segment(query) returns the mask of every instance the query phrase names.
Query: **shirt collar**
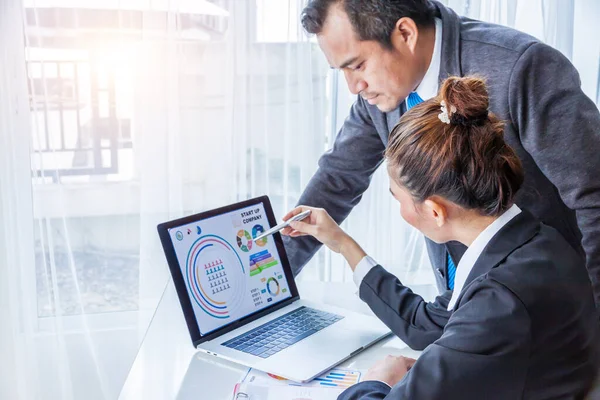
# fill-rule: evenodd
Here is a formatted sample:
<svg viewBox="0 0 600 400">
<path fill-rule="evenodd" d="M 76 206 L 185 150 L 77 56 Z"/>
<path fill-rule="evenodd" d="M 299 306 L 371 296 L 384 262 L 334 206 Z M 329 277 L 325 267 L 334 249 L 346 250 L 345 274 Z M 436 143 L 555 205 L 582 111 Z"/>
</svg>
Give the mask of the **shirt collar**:
<svg viewBox="0 0 600 400">
<path fill-rule="evenodd" d="M 515 203 L 511 207 L 480 233 L 470 246 L 466 250 L 459 263 L 456 270 L 455 282 L 452 296 L 447 308 L 448 311 L 452 310 L 473 267 L 487 245 L 496 234 L 511 220 L 522 211 Z"/>
<path fill-rule="evenodd" d="M 435 37 L 434 48 L 432 58 L 429 66 L 424 77 L 416 89 L 417 94 L 425 101 L 434 97 L 438 94 L 439 78 L 441 63 L 442 30 L 442 20 L 439 18 L 435 18 Z"/>
</svg>

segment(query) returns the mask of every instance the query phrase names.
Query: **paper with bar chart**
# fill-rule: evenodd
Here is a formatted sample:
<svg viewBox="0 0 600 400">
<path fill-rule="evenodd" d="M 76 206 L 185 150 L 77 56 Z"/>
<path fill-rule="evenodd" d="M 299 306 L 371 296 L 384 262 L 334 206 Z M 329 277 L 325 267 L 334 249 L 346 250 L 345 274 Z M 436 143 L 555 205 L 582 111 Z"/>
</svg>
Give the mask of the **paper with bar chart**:
<svg viewBox="0 0 600 400">
<path fill-rule="evenodd" d="M 169 230 L 174 247 L 201 333 L 205 334 L 291 296 L 277 249 L 273 240 L 266 239 L 253 242 L 253 238 L 265 231 L 264 225 L 269 228 L 263 204 L 259 204 L 175 228 Z"/>
<path fill-rule="evenodd" d="M 332 369 L 328 372 L 316 378 L 309 382 L 301 384 L 250 367 L 241 382 L 271 385 L 313 386 L 326 387 L 334 387 L 345 388 L 357 383 L 360 381 L 363 374 L 361 370 L 342 368 L 337 367 Z"/>
<path fill-rule="evenodd" d="M 359 382 L 361 376 L 361 372 L 356 370 L 338 369 L 340 368 L 332 370 L 328 373 L 314 379 L 314 380 L 310 382 L 316 386 L 346 388 L 350 386 Z"/>
<path fill-rule="evenodd" d="M 297 389 L 305 389 L 310 392 L 302 392 L 308 397 L 301 397 L 305 399 L 315 400 L 320 399 L 335 399 L 344 390 L 352 385 L 360 382 L 363 375 L 364 371 L 344 368 L 335 368 L 309 382 L 301 384 L 267 373 L 258 370 L 250 367 L 240 383 L 234 388 L 234 398 L 239 393 L 243 393 L 247 395 L 255 394 L 257 399 L 261 399 L 269 400 L 273 398 L 278 400 L 297 399 L 298 394 Z"/>
<path fill-rule="evenodd" d="M 324 388 L 297 386 L 264 386 L 248 383 L 238 383 L 234 390 L 233 400 L 291 400 L 335 400 L 342 393 L 342 389 L 332 388 Z"/>
</svg>

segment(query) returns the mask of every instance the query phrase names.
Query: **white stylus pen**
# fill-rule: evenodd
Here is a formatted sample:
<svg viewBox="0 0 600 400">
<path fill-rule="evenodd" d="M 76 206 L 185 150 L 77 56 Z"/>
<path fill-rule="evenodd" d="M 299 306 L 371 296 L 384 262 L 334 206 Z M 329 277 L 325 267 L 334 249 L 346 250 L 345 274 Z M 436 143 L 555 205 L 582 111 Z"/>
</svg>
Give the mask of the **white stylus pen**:
<svg viewBox="0 0 600 400">
<path fill-rule="evenodd" d="M 292 217 L 288 220 L 271 228 L 255 238 L 254 237 L 254 241 L 256 241 L 273 234 L 283 229 L 288 226 L 291 221 L 298 221 L 303 219 L 307 217 L 311 214 L 311 210 L 306 210 Z"/>
</svg>

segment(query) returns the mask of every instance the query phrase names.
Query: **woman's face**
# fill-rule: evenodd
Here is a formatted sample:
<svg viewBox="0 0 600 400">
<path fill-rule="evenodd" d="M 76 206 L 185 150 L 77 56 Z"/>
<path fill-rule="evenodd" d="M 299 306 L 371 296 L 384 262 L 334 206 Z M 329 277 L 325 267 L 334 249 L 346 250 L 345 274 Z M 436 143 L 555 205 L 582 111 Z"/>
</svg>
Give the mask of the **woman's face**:
<svg viewBox="0 0 600 400">
<path fill-rule="evenodd" d="M 440 216 L 436 211 L 436 204 L 429 201 L 422 203 L 415 203 L 414 199 L 406 189 L 397 183 L 390 176 L 390 191 L 394 197 L 400 204 L 400 214 L 405 221 L 420 231 L 427 237 L 437 243 L 444 243 L 448 241 L 448 228 L 444 220 L 440 220 Z"/>
</svg>

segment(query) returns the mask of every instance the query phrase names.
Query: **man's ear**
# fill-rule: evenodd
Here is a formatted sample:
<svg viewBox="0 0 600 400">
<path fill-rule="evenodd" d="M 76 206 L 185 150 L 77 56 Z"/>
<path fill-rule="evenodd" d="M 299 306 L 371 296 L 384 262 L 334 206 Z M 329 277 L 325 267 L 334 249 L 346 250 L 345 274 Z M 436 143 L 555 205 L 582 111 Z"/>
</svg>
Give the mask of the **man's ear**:
<svg viewBox="0 0 600 400">
<path fill-rule="evenodd" d="M 392 44 L 396 45 L 400 43 L 400 42 L 404 44 L 404 46 L 408 47 L 412 53 L 414 53 L 417 45 L 417 41 L 419 33 L 418 28 L 416 24 L 412 18 L 404 17 L 399 19 L 396 23 L 394 31 L 392 32 L 391 39 Z"/>
<path fill-rule="evenodd" d="M 427 216 L 435 220 L 436 225 L 440 228 L 447 222 L 448 215 L 448 211 L 446 205 L 438 199 L 433 197 L 428 199 L 423 202 L 423 209 Z"/>
</svg>

